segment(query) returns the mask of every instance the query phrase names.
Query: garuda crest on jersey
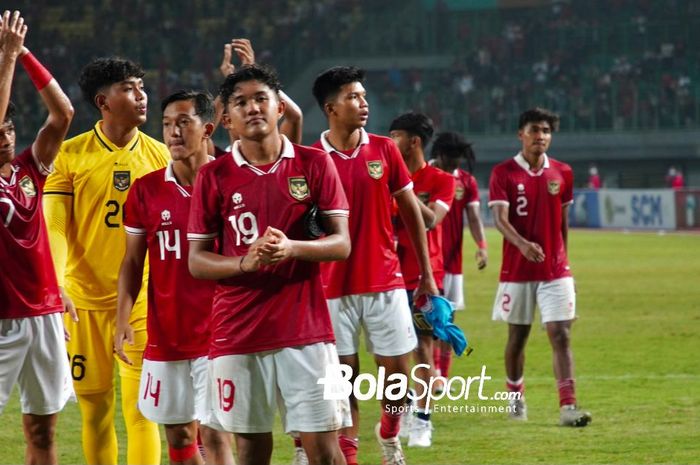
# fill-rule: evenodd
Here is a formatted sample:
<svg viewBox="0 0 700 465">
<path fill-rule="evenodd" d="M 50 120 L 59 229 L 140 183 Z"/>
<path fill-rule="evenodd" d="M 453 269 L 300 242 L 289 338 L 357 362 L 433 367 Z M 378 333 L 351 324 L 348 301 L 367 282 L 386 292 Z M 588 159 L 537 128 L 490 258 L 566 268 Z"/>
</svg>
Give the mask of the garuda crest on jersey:
<svg viewBox="0 0 700 465">
<path fill-rule="evenodd" d="M 296 199 L 301 201 L 308 197 L 310 194 L 308 185 L 305 177 L 301 176 L 302 177 L 292 177 L 288 178 L 289 190 L 291 196 Z"/>
<path fill-rule="evenodd" d="M 130 185 L 130 171 L 113 171 L 113 184 L 115 188 L 119 191 L 125 191 L 129 189 Z"/>
<path fill-rule="evenodd" d="M 367 164 L 368 168 L 368 172 L 371 177 L 375 179 L 380 179 L 383 175 L 383 165 L 381 161 L 368 161 Z"/>
<path fill-rule="evenodd" d="M 25 175 L 19 182 L 20 187 L 27 197 L 35 197 L 37 194 L 36 186 L 35 185 L 30 177 Z"/>
<path fill-rule="evenodd" d="M 455 190 L 455 199 L 458 200 L 462 200 L 464 196 L 465 192 L 465 191 L 464 187 L 460 186 L 457 186 Z"/>
<path fill-rule="evenodd" d="M 559 194 L 560 190 L 560 182 L 558 181 L 548 181 L 548 191 L 551 195 L 555 195 Z"/>
</svg>

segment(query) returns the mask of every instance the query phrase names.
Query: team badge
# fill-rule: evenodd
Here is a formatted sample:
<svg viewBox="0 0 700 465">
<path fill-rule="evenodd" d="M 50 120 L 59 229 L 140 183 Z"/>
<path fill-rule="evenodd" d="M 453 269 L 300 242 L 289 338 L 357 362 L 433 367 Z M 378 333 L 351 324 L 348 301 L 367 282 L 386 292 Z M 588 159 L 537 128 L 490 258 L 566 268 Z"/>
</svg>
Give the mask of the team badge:
<svg viewBox="0 0 700 465">
<path fill-rule="evenodd" d="M 557 195 L 560 191 L 560 183 L 557 181 L 549 181 L 548 184 L 548 192 L 552 195 Z"/>
<path fill-rule="evenodd" d="M 465 192 L 465 191 L 464 187 L 460 186 L 457 186 L 455 190 L 455 200 L 459 200 L 458 201 L 463 199 Z"/>
<path fill-rule="evenodd" d="M 369 175 L 375 179 L 380 179 L 383 175 L 383 165 L 381 161 L 368 161 L 367 163 Z"/>
<path fill-rule="evenodd" d="M 35 197 L 37 193 L 35 185 L 29 176 L 24 176 L 19 182 L 20 187 L 27 197 Z"/>
<path fill-rule="evenodd" d="M 130 186 L 130 171 L 113 171 L 113 184 L 115 188 L 119 191 L 126 191 Z"/>
<path fill-rule="evenodd" d="M 429 203 L 430 195 L 428 192 L 416 192 L 416 195 L 421 202 L 426 205 Z"/>
<path fill-rule="evenodd" d="M 171 215 L 170 211 L 166 209 L 161 212 L 161 218 L 163 222 L 165 222 L 170 221 L 171 217 Z"/>
<path fill-rule="evenodd" d="M 292 177 L 288 178 L 290 195 L 294 198 L 300 201 L 305 199 L 310 195 L 308 185 L 306 180 L 304 176 L 300 177 Z"/>
</svg>

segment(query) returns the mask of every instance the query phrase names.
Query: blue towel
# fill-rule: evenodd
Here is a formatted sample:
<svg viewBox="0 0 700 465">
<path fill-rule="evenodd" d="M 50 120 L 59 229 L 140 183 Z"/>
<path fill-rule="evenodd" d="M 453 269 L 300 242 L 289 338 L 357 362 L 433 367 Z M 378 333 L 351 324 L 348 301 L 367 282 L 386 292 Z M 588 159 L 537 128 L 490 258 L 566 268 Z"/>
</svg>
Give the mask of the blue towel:
<svg viewBox="0 0 700 465">
<path fill-rule="evenodd" d="M 454 310 L 452 303 L 443 297 L 434 295 L 425 300 L 425 304 L 419 307 L 426 319 L 432 325 L 434 336 L 450 344 L 458 356 L 461 356 L 467 348 L 468 342 L 464 332 L 456 325 L 450 321 Z"/>
</svg>

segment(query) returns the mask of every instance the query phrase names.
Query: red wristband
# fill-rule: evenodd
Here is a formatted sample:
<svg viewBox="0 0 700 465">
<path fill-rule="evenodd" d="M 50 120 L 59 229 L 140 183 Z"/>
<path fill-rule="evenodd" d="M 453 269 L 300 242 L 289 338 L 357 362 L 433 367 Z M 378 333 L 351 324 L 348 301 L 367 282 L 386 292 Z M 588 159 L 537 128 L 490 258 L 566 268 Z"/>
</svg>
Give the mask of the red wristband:
<svg viewBox="0 0 700 465">
<path fill-rule="evenodd" d="M 480 249 L 487 249 L 487 242 L 484 240 L 482 240 L 477 242 L 477 247 Z"/>
<path fill-rule="evenodd" d="M 53 78 L 49 71 L 35 58 L 31 52 L 29 52 L 19 58 L 20 60 L 30 78 L 37 89 L 41 90 L 48 85 Z"/>
</svg>

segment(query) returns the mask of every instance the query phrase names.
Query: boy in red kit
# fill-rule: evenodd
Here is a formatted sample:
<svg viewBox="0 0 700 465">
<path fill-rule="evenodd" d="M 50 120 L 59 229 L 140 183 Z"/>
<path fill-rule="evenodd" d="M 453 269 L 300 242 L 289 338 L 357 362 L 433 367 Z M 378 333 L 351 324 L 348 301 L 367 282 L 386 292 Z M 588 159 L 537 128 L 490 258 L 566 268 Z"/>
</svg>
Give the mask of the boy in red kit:
<svg viewBox="0 0 700 465">
<path fill-rule="evenodd" d="M 350 205 L 350 236 L 352 240 L 352 251 L 349 259 L 325 265 L 323 271 L 324 285 L 341 362 L 352 368 L 351 383 L 359 373 L 359 333 L 364 328 L 369 350 L 374 354 L 377 365 L 385 367 L 387 376 L 398 372 L 409 376 L 410 355 L 417 343 L 400 265 L 394 246 L 391 214 L 393 197 L 397 204 L 409 238 L 415 249 L 421 277 L 416 285 L 415 296 L 438 293 L 429 258 L 424 223 L 413 190 L 413 183 L 396 146 L 390 139 L 365 132 L 369 109 L 363 84 L 364 71 L 351 67 L 334 67 L 321 73 L 314 82 L 313 93 L 328 120 L 329 128 L 314 145 L 329 153 L 337 168 Z M 389 401 L 383 397 L 381 422 L 374 429 L 386 464 L 401 464 L 405 461 L 398 436 L 401 415 L 392 413 L 391 407 L 401 408 L 404 400 Z M 359 414 L 357 399 L 350 395 L 350 401 L 353 417 L 353 426 L 341 431 L 341 445 L 348 464 L 356 464 Z"/>
<path fill-rule="evenodd" d="M 193 91 L 181 91 L 166 97 L 161 106 L 163 114 L 163 139 L 173 159 L 166 167 L 135 180 L 126 202 L 124 224 L 127 235 L 126 252 L 120 269 L 117 320 L 114 341 L 116 354 L 126 363 L 132 363 L 124 349 L 124 342 L 133 343 L 133 329 L 129 323 L 134 303 L 140 291 L 146 255 L 149 261 L 147 333 L 148 341 L 145 351 L 140 385 L 139 410 L 150 420 L 164 425 L 169 447 L 170 460 L 174 463 L 193 464 L 204 463 L 197 447 L 197 434 L 200 430 L 208 461 L 212 463 L 233 464 L 229 434 L 197 425 L 207 418 L 207 357 L 210 340 L 210 318 L 215 282 L 194 279 L 190 274 L 187 263 L 188 243 L 185 239 L 192 191 L 195 177 L 201 167 L 210 161 L 207 151 L 207 143 L 213 131 L 214 105 L 209 94 Z"/>
<path fill-rule="evenodd" d="M 578 409 L 575 396 L 573 355 L 570 348 L 570 329 L 576 316 L 574 282 L 567 259 L 568 209 L 573 200 L 573 174 L 569 165 L 550 158 L 546 153 L 559 122 L 558 116 L 544 109 L 536 108 L 525 111 L 520 115 L 518 135 L 523 147 L 516 156 L 496 166 L 491 174 L 489 207 L 492 208 L 496 227 L 504 236 L 500 282 L 493 310 L 493 320 L 504 320 L 510 325 L 505 355 L 508 391 L 523 393 L 524 351 L 534 317 L 535 305 L 540 308 L 542 322 L 546 328 L 553 351 L 554 374 L 558 384 L 560 403 L 560 424 L 567 426 L 585 426 L 592 420 L 589 413 Z M 524 398 L 511 400 L 510 418 L 527 421 L 527 410 Z"/>
<path fill-rule="evenodd" d="M 5 11 L 0 22 L 0 261 L 3 273 L 0 283 L 0 413 L 5 406 L 16 383 L 19 387 L 23 429 L 26 442 L 26 463 L 57 464 L 57 450 L 54 438 L 58 414 L 73 391 L 69 365 L 66 356 L 63 316 L 64 306 L 52 262 L 42 205 L 42 191 L 47 175 L 53 170 L 53 163 L 73 117 L 73 107 L 55 79 L 23 44 L 28 30 L 18 11 Z M 48 117 L 31 144 L 17 155 L 15 149 L 16 137 L 13 106 L 9 101 L 16 61 L 21 62 L 48 111 Z M 77 321 L 74 308 L 66 306 L 72 318 Z"/>
<path fill-rule="evenodd" d="M 443 252 L 445 273 L 444 282 L 444 296 L 454 304 L 456 311 L 465 309 L 464 284 L 462 267 L 464 220 L 466 216 L 469 231 L 477 247 L 475 258 L 478 270 L 483 270 L 487 265 L 488 260 L 487 245 L 484 230 L 479 211 L 480 205 L 477 181 L 471 173 L 474 167 L 475 157 L 471 146 L 460 133 L 453 132 L 443 132 L 434 138 L 431 155 L 434 166 L 454 176 L 456 185 L 452 207 L 442 223 L 443 237 Z M 435 341 L 434 359 L 437 373 L 448 378 L 452 357 L 452 348 L 447 342 Z M 466 163 L 466 171 L 459 166 L 462 162 Z"/>
<path fill-rule="evenodd" d="M 251 65 L 242 67 L 227 77 L 221 88 L 221 99 L 226 108 L 232 128 L 239 136 L 230 153 L 202 167 L 195 183 L 188 229 L 190 270 L 195 278 L 218 280 L 212 312 L 209 382 L 211 418 L 204 423 L 235 433 L 239 464 L 269 464 L 272 450 L 272 431 L 275 407 L 280 408 L 284 430 L 299 436 L 310 463 L 342 464 L 344 459 L 338 445 L 337 430 L 350 424 L 348 401 L 324 400 L 324 387 L 316 382 L 325 376 L 327 367 L 339 363 L 330 319 L 321 284 L 319 262 L 345 259 L 350 251 L 348 228 L 348 203 L 334 165 L 329 156 L 320 150 L 293 144 L 279 133 L 277 123 L 285 109 L 278 93 L 280 86 L 275 74 L 267 68 Z M 317 206 L 326 236 L 308 241 L 305 218 L 312 205 Z"/>
<path fill-rule="evenodd" d="M 396 144 L 411 175 L 414 192 L 419 200 L 418 204 L 427 229 L 427 237 L 430 260 L 436 284 L 439 289 L 443 289 L 444 268 L 442 246 L 442 223 L 450 209 L 454 196 L 455 182 L 453 177 L 426 162 L 423 150 L 432 137 L 433 129 L 432 123 L 427 116 L 417 113 L 406 113 L 396 118 L 390 125 L 390 136 Z M 420 269 L 403 222 L 399 221 L 397 225 L 398 246 L 397 250 L 410 303 L 420 277 Z M 416 384 L 418 397 L 416 415 L 410 423 L 408 438 L 408 447 L 430 447 L 432 443 L 432 433 L 431 412 L 426 408 L 427 398 L 422 391 L 423 384 Z M 414 353 L 416 363 L 435 367 L 433 356 L 433 329 L 423 316 L 420 310 L 412 306 L 414 324 L 418 338 L 418 347 Z M 434 370 L 427 369 L 416 370 L 416 375 L 427 384 Z"/>
</svg>

